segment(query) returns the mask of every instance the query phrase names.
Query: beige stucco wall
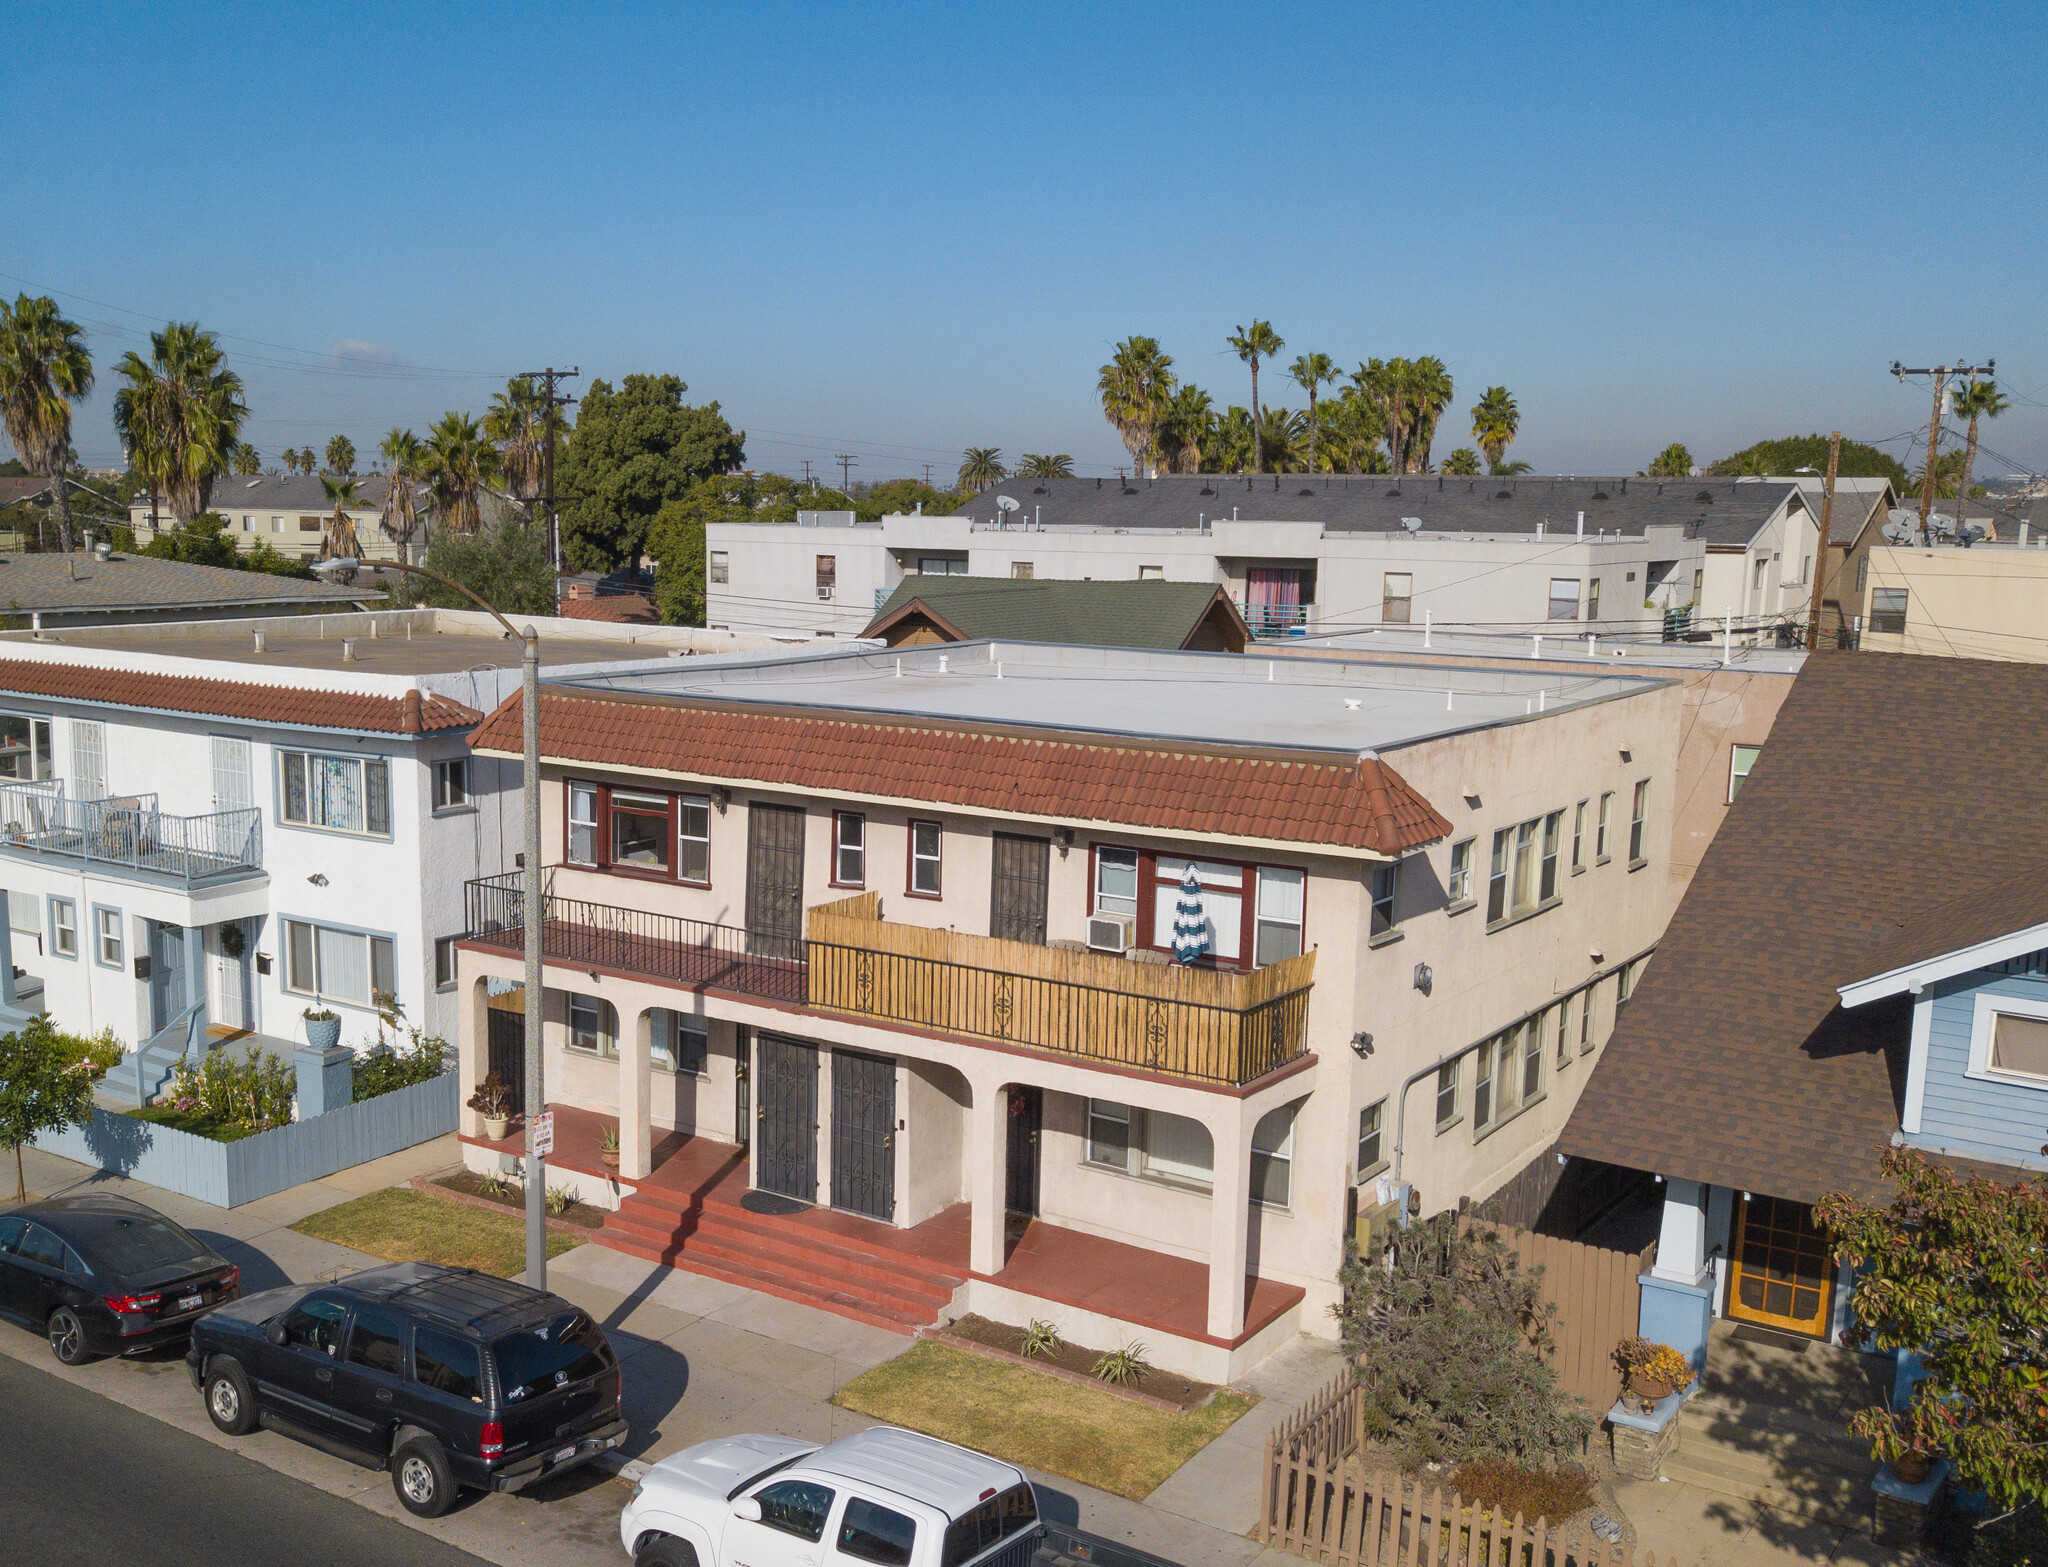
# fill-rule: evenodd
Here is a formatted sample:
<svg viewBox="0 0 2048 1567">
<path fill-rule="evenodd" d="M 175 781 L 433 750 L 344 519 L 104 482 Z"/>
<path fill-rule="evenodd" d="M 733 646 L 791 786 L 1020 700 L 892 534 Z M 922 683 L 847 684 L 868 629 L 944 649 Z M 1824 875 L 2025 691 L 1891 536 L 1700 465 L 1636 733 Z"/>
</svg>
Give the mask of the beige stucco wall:
<svg viewBox="0 0 2048 1567">
<path fill-rule="evenodd" d="M 2048 661 L 2048 549 L 2035 542 L 2026 545 L 1981 543 L 1969 549 L 1944 544 L 1930 548 L 1876 544 L 1868 550 L 1869 565 L 1862 593 L 1856 596 L 1856 612 L 1863 617 L 1862 650 L 2033 662 Z M 1881 588 L 1903 588 L 1909 593 L 1904 635 L 1874 633 L 1868 629 L 1874 592 Z"/>
</svg>

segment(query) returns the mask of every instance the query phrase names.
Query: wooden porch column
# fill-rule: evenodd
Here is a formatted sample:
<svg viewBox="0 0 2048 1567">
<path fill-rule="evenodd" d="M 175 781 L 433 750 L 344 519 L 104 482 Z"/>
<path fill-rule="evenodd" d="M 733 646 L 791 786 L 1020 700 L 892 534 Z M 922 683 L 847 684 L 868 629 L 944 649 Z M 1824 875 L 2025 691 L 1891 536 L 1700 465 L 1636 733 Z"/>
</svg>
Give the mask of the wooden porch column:
<svg viewBox="0 0 2048 1567">
<path fill-rule="evenodd" d="M 970 1269 L 977 1274 L 994 1275 L 1004 1266 L 1008 1092 L 1004 1083 L 985 1080 L 970 1080 L 973 1101 L 970 1109 L 966 1151 L 969 1196 L 971 1208 Z"/>
<path fill-rule="evenodd" d="M 1234 1102 L 1210 1126 L 1213 1145 L 1213 1185 L 1209 1263 L 1207 1332 L 1213 1339 L 1234 1340 L 1243 1330 L 1245 1319 L 1245 1283 L 1249 1202 L 1249 1168 L 1250 1138 L 1241 1107 Z"/>
<path fill-rule="evenodd" d="M 655 1023 L 651 1011 L 642 1008 L 630 1025 L 622 1026 L 619 1047 L 619 1112 L 620 1178 L 627 1180 L 644 1179 L 651 1171 L 651 1031 Z"/>
</svg>

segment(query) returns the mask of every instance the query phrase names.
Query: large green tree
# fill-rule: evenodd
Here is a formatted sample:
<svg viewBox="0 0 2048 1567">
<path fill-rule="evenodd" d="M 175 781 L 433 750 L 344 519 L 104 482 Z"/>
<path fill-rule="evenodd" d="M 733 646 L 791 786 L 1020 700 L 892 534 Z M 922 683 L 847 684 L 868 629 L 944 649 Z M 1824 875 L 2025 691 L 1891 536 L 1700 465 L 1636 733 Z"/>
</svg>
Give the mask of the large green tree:
<svg viewBox="0 0 2048 1567">
<path fill-rule="evenodd" d="M 1192 384 L 1182 384 L 1173 392 L 1158 437 L 1159 446 L 1169 472 L 1180 474 L 1202 472 L 1214 443 L 1217 421 L 1210 393 Z"/>
<path fill-rule="evenodd" d="M 345 435 L 337 434 L 329 439 L 325 448 L 325 458 L 327 471 L 338 476 L 352 475 L 357 454 L 353 442 Z"/>
<path fill-rule="evenodd" d="M 552 615 L 556 608 L 556 585 L 545 524 L 509 510 L 500 520 L 468 532 L 441 530 L 433 534 L 423 564 L 465 586 L 505 615 Z M 407 577 L 396 595 L 400 603 L 455 609 L 474 609 L 472 601 L 426 578 Z"/>
<path fill-rule="evenodd" d="M 1104 415 L 1116 430 L 1133 458 L 1133 474 L 1149 473 L 1158 460 L 1158 435 L 1168 416 L 1177 383 L 1171 357 L 1163 352 L 1156 338 L 1136 334 L 1116 344 L 1111 361 L 1100 368 L 1097 389 Z"/>
<path fill-rule="evenodd" d="M 498 451 L 484 436 L 477 421 L 463 413 L 449 411 L 430 429 L 420 454 L 420 466 L 427 483 L 438 533 L 475 534 L 483 525 L 483 496 L 498 473 Z"/>
<path fill-rule="evenodd" d="M 505 390 L 496 394 L 483 422 L 484 435 L 498 447 L 500 468 L 509 496 L 532 517 L 534 504 L 543 495 L 549 432 L 545 396 L 529 376 L 512 377 Z M 565 433 L 558 421 L 553 432 L 556 462 L 562 459 Z"/>
<path fill-rule="evenodd" d="M 410 429 L 394 427 L 381 442 L 380 452 L 387 465 L 387 486 L 382 501 L 380 519 L 384 532 L 398 545 L 401 560 L 409 560 L 407 549 L 419 523 L 415 486 L 424 476 L 424 451 L 422 444 Z"/>
<path fill-rule="evenodd" d="M 978 492 L 984 491 L 999 483 L 1008 476 L 1008 470 L 1002 462 L 1000 449 L 992 447 L 969 447 L 963 453 L 957 476 L 960 487 Z"/>
<path fill-rule="evenodd" d="M 16 1031 L 0 1037 L 0 1142 L 13 1152 L 17 1168 L 17 1202 L 27 1199 L 20 1148 L 40 1134 L 90 1123 L 94 1082 L 105 1069 L 79 1053 L 77 1043 L 55 1029 L 46 1015 L 38 1015 Z"/>
<path fill-rule="evenodd" d="M 1762 441 L 1714 462 L 1703 470 L 1708 477 L 1786 476 L 1805 468 L 1825 472 L 1831 439 L 1826 435 L 1814 433 Z M 1838 477 L 1888 477 L 1903 495 L 1910 483 L 1905 464 L 1880 449 L 1851 439 L 1842 441 Z"/>
<path fill-rule="evenodd" d="M 1319 471 L 1318 450 L 1318 406 L 1321 387 L 1339 379 L 1341 374 L 1334 360 L 1327 353 L 1299 354 L 1290 369 L 1290 375 L 1306 392 L 1309 400 L 1308 419 L 1308 468 L 1310 472 Z"/>
<path fill-rule="evenodd" d="M 216 335 L 192 322 L 172 322 L 151 337 L 151 355 L 147 361 L 131 349 L 116 368 L 126 384 L 116 393 L 113 418 L 133 463 L 151 484 L 152 504 L 160 493 L 181 525 L 187 525 L 208 510 L 215 481 L 230 472 L 249 411 L 240 377 L 229 368 Z"/>
<path fill-rule="evenodd" d="M 1516 437 L 1519 427 L 1519 410 L 1515 400 L 1504 385 L 1488 387 L 1471 411 L 1473 438 L 1486 458 L 1491 472 L 1500 474 L 1507 449 Z"/>
<path fill-rule="evenodd" d="M 1687 447 L 1681 443 L 1673 442 L 1658 453 L 1644 472 L 1644 476 L 1655 478 L 1682 478 L 1690 476 L 1694 461 Z"/>
<path fill-rule="evenodd" d="M 687 386 L 677 375 L 627 375 L 616 389 L 602 378 L 591 382 L 557 471 L 557 494 L 569 500 L 561 515 L 566 564 L 574 570 L 606 570 L 649 553 L 648 538 L 654 519 L 667 503 L 684 498 L 698 480 L 742 467 L 745 433 L 731 428 L 716 401 L 696 407 L 683 403 Z"/>
<path fill-rule="evenodd" d="M 72 405 L 82 400 L 93 387 L 94 373 L 79 326 L 63 317 L 52 299 L 20 294 L 12 305 L 0 299 L 0 417 L 20 459 L 35 473 L 50 480 L 51 513 L 57 525 L 60 546 L 68 555 L 73 543 L 66 475 L 76 465 L 71 439 Z"/>
<path fill-rule="evenodd" d="M 1970 481 L 1978 446 L 1980 419 L 1996 419 L 2011 406 L 2011 400 L 1999 391 L 1994 381 L 1972 381 L 1950 393 L 1955 416 L 1968 419 L 1967 439 L 1960 476 L 1957 482 L 1957 495 L 1967 498 L 1971 493 Z"/>
<path fill-rule="evenodd" d="M 1261 360 L 1274 357 L 1286 344 L 1269 322 L 1254 318 L 1249 327 L 1241 326 L 1227 339 L 1228 347 L 1249 367 L 1251 378 L 1251 398 L 1250 419 L 1253 433 L 1252 450 L 1254 472 L 1263 472 L 1264 452 L 1262 437 L 1263 424 L 1259 403 L 1258 382 Z"/>
</svg>

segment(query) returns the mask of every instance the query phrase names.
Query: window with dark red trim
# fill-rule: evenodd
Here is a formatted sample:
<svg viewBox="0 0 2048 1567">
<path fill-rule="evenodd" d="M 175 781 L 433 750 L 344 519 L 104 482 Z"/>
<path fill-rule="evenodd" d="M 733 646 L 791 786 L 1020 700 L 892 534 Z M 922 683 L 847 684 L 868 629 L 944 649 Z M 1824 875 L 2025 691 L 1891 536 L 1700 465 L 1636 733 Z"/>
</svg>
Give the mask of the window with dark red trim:
<svg viewBox="0 0 2048 1567">
<path fill-rule="evenodd" d="M 938 821 L 912 819 L 908 825 L 908 856 L 906 890 L 907 896 L 937 898 L 942 895 L 943 827 Z"/>
<path fill-rule="evenodd" d="M 1202 963 L 1225 968 L 1252 969 L 1305 951 L 1305 873 L 1296 867 L 1193 858 L 1211 931 L 1210 948 Z M 1134 945 L 1154 951 L 1170 951 L 1180 884 L 1191 858 L 1099 843 L 1091 847 L 1091 914 L 1131 914 L 1125 891 L 1130 885 L 1135 860 Z"/>
<path fill-rule="evenodd" d="M 617 787 L 572 779 L 565 785 L 564 858 L 569 863 L 621 874 L 676 881 L 690 885 L 709 886 L 710 803 L 707 796 Z"/>
</svg>

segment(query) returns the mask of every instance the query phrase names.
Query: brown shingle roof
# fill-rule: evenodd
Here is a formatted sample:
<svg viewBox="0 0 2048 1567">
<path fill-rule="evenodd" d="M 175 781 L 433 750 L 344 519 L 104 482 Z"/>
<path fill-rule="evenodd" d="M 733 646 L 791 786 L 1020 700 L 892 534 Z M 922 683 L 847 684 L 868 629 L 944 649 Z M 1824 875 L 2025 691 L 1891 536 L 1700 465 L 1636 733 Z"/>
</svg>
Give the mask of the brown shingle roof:
<svg viewBox="0 0 2048 1567">
<path fill-rule="evenodd" d="M 306 727 L 401 734 L 431 733 L 473 726 L 483 717 L 478 711 L 444 697 L 410 690 L 399 696 L 317 690 L 204 678 L 0 658 L 0 691 L 60 699 Z"/>
<path fill-rule="evenodd" d="M 589 598 L 565 598 L 559 607 L 562 618 L 616 623 L 653 624 L 658 622 L 659 616 L 653 603 L 645 595 L 628 593 L 606 595 Z"/>
<path fill-rule="evenodd" d="M 1843 1010 L 1835 987 L 1867 975 L 1902 925 L 1956 898 L 1959 889 L 2003 883 L 2017 866 L 2048 860 L 2048 816 L 2013 805 L 2036 796 L 2048 768 L 2048 666 L 1865 653 L 1809 659 L 1780 712 L 1764 750 L 1701 865 L 1560 1140 L 1560 1152 L 1809 1202 L 1829 1189 L 1879 1190 L 1878 1158 L 1898 1125 L 1910 1012 L 1904 997 Z"/>
<path fill-rule="evenodd" d="M 1452 825 L 1383 761 L 1339 762 L 1245 749 L 1177 748 L 1135 741 L 1113 744 L 1055 733 L 876 718 L 820 717 L 684 701 L 543 688 L 540 742 L 544 758 L 996 811 L 1399 853 L 1446 836 Z M 521 710 L 516 696 L 494 711 L 474 736 L 475 748 L 517 755 L 521 747 Z"/>
<path fill-rule="evenodd" d="M 1845 982 L 1890 973 L 2048 923 L 2048 864 L 2035 864 L 2002 882 L 1974 890 L 1899 922 L 1894 934 L 1867 959 L 1866 972 L 1845 977 Z"/>
</svg>

